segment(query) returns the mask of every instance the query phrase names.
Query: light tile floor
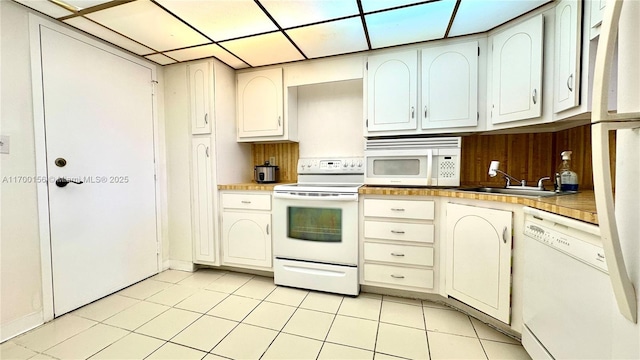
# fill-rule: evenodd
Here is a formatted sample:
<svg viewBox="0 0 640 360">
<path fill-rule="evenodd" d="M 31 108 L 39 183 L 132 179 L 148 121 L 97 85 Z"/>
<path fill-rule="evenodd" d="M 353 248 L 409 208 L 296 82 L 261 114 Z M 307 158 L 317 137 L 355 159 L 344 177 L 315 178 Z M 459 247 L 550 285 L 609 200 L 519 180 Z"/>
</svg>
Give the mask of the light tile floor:
<svg viewBox="0 0 640 360">
<path fill-rule="evenodd" d="M 519 342 L 464 314 L 435 303 L 363 293 L 356 298 L 275 286 L 270 278 L 207 269 L 192 273 L 169 270 L 88 305 L 0 345 L 0 359 L 318 359 L 530 359 Z"/>
</svg>

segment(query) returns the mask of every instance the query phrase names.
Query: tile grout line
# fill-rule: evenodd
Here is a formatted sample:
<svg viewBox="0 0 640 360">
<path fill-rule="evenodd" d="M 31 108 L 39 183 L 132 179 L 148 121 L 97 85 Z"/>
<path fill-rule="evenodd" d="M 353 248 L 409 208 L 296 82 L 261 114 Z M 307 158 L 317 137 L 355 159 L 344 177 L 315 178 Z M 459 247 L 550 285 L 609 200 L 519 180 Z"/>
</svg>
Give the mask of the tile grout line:
<svg viewBox="0 0 640 360">
<path fill-rule="evenodd" d="M 488 360 L 489 358 L 483 343 L 482 342 L 479 336 L 478 332 L 473 323 L 473 322 L 469 316 L 467 316 L 477 338 L 480 344 L 486 359 Z"/>
<path fill-rule="evenodd" d="M 428 329 L 427 325 L 426 314 L 424 310 L 424 301 L 421 301 L 421 310 L 423 317 L 423 322 L 425 330 L 425 335 L 427 343 L 427 350 L 429 358 L 430 359 L 432 358 L 431 349 L 431 345 L 429 340 Z"/>
</svg>

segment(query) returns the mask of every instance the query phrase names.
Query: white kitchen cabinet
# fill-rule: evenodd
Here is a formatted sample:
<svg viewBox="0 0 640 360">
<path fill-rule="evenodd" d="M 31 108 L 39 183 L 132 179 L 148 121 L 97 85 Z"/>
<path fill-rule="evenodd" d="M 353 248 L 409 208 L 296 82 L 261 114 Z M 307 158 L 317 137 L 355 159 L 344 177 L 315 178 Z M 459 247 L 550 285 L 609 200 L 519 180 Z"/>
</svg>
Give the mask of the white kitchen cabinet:
<svg viewBox="0 0 640 360">
<path fill-rule="evenodd" d="M 365 198 L 362 203 L 363 217 L 361 236 L 361 284 L 398 289 L 433 293 L 437 292 L 436 281 L 437 268 L 435 220 L 435 201 L 428 199 L 412 200 L 389 196 L 382 198 Z"/>
<path fill-rule="evenodd" d="M 448 295 L 501 321 L 508 324 L 510 319 L 511 260 L 512 242 L 512 212 L 458 204 L 448 203 L 446 207 L 446 241 L 447 245 L 446 262 L 446 291 Z"/>
<path fill-rule="evenodd" d="M 258 268 L 264 270 L 270 270 L 272 266 L 271 214 L 271 193 L 263 193 L 239 192 L 235 193 L 221 192 L 222 214 L 222 242 L 223 264 L 238 267 Z"/>
<path fill-rule="evenodd" d="M 191 130 L 192 134 L 209 134 L 211 131 L 212 114 L 211 107 L 211 101 L 213 78 L 213 72 L 210 68 L 212 64 L 207 62 L 188 64 L 189 87 L 190 99 L 190 108 Z"/>
<path fill-rule="evenodd" d="M 211 136 L 202 136 L 192 138 L 192 166 L 191 170 L 192 190 L 192 221 L 194 252 L 194 256 L 197 261 L 216 262 L 215 242 L 214 209 L 213 189 Z"/>
<path fill-rule="evenodd" d="M 595 28 L 600 26 L 602 22 L 603 18 L 604 9 L 606 5 L 607 0 L 589 0 L 591 11 L 590 22 L 591 28 Z"/>
<path fill-rule="evenodd" d="M 279 138 L 285 140 L 285 124 L 283 98 L 283 76 L 282 67 L 270 69 L 239 73 L 237 77 L 237 111 L 238 141 L 259 141 L 263 139 L 274 140 Z"/>
<path fill-rule="evenodd" d="M 527 119 L 540 117 L 542 109 L 542 79 L 544 19 L 542 13 L 528 20 L 506 29 L 492 36 L 492 75 L 491 80 L 492 96 L 491 119 L 492 124 L 497 124 Z"/>
<path fill-rule="evenodd" d="M 414 50 L 410 50 L 389 54 L 373 55 L 368 58 L 367 87 L 368 107 L 367 111 L 366 130 L 371 133 L 382 131 L 415 130 L 417 126 L 418 98 L 417 94 L 418 78 L 417 69 L 418 53 Z"/>
<path fill-rule="evenodd" d="M 555 65 L 554 74 L 554 112 L 557 113 L 578 106 L 580 98 L 580 66 L 581 6 L 582 2 L 577 0 L 563 0 L 556 6 L 555 27 L 555 46 L 554 61 Z"/>
<path fill-rule="evenodd" d="M 421 110 L 420 114 L 422 129 L 445 128 L 476 126 L 478 122 L 478 42 L 475 41 L 427 48 L 421 50 Z"/>
</svg>

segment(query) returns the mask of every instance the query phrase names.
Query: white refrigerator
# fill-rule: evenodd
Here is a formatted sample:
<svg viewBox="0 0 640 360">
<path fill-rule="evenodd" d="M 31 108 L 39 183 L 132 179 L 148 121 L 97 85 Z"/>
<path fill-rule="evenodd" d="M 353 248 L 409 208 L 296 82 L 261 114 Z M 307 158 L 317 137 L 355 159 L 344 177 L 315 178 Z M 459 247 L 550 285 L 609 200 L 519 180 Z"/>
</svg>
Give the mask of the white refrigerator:
<svg viewBox="0 0 640 360">
<path fill-rule="evenodd" d="M 600 35 L 594 82 L 592 117 L 592 133 L 594 185 L 601 234 L 615 298 L 611 307 L 612 330 L 611 359 L 640 359 L 640 326 L 637 313 L 640 303 L 638 291 L 640 287 L 640 40 L 640 0 L 610 0 L 607 5 Z M 612 55 L 615 44 L 616 27 L 618 36 L 618 63 L 617 114 L 607 114 L 607 97 L 601 95 L 607 93 L 608 71 L 604 54 Z M 607 132 L 617 129 L 615 195 L 611 191 L 608 147 Z"/>
</svg>

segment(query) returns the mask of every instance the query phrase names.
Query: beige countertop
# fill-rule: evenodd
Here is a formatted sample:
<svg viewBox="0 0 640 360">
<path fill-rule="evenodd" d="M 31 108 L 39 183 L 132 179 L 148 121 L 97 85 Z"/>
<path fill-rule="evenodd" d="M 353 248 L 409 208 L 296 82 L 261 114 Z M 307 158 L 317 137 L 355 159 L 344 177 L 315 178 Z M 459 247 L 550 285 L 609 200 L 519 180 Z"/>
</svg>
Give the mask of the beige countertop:
<svg viewBox="0 0 640 360">
<path fill-rule="evenodd" d="M 360 188 L 359 193 L 365 195 L 423 196 L 437 196 L 492 201 L 523 205 L 594 224 L 598 224 L 594 194 L 592 190 L 584 190 L 576 194 L 538 198 L 468 192 L 449 189 L 425 188 L 404 188 L 365 186 Z M 274 186 L 284 183 L 259 184 L 251 181 L 250 183 L 217 185 L 219 190 L 262 191 L 272 191 Z"/>
</svg>

